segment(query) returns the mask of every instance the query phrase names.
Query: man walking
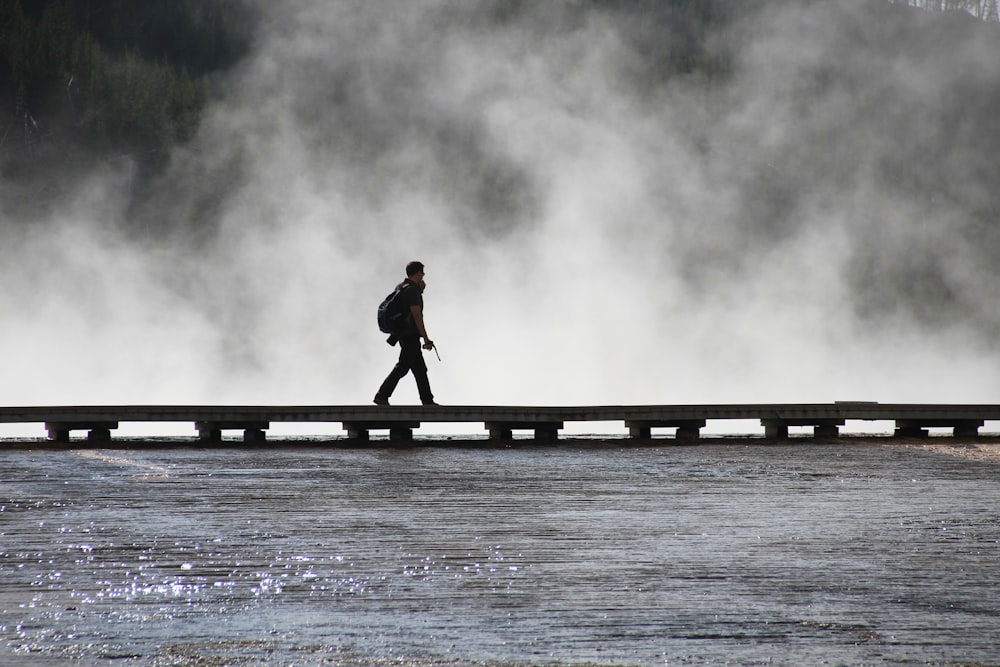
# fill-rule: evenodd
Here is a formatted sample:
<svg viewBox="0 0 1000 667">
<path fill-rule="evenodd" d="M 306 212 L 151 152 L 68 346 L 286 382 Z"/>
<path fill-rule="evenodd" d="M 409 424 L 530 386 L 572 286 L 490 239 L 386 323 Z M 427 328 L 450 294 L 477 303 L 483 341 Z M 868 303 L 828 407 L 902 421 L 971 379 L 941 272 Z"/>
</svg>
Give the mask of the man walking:
<svg viewBox="0 0 1000 667">
<path fill-rule="evenodd" d="M 423 316 L 424 265 L 418 261 L 410 261 L 406 267 L 406 279 L 397 286 L 406 305 L 407 319 L 406 326 L 398 336 L 400 352 L 398 361 L 383 382 L 374 398 L 374 403 L 378 405 L 389 405 L 389 399 L 399 382 L 407 373 L 412 371 L 416 382 L 422 405 L 435 405 L 429 382 L 426 366 L 421 349 L 420 338 L 424 340 L 423 348 L 429 350 L 434 349 L 434 345 L 427 333 Z"/>
</svg>

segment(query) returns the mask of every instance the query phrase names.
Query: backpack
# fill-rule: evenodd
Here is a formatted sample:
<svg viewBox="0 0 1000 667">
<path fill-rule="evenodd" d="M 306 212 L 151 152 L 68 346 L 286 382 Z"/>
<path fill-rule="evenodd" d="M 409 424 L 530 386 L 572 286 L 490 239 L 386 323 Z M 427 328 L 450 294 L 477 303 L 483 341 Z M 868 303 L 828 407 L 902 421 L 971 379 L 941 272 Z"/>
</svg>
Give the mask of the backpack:
<svg viewBox="0 0 1000 667">
<path fill-rule="evenodd" d="M 403 295 L 404 291 L 410 287 L 410 283 L 402 283 L 382 301 L 378 308 L 377 315 L 377 320 L 380 331 L 387 334 L 399 334 L 405 329 L 410 317 L 407 306 L 407 302 Z"/>
</svg>

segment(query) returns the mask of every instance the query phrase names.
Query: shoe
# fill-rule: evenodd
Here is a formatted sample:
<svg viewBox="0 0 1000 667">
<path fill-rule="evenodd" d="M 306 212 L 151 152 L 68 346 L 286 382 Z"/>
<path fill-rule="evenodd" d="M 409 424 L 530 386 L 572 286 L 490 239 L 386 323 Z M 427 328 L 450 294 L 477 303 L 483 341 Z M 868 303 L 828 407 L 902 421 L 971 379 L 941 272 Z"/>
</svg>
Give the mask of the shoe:
<svg viewBox="0 0 1000 667">
<path fill-rule="evenodd" d="M 388 406 L 389 402 L 387 398 L 376 396 L 373 401 L 375 405 L 382 406 Z"/>
<path fill-rule="evenodd" d="M 439 404 L 432 400 L 428 401 L 424 401 L 421 403 L 425 406 L 438 406 Z"/>
</svg>

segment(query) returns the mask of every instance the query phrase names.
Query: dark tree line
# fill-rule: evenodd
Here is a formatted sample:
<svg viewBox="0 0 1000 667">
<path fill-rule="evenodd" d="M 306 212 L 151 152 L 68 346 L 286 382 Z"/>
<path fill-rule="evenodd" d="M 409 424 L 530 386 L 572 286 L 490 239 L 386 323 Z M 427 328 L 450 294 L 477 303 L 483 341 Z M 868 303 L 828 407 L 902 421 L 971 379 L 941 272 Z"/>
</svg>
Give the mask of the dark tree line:
<svg viewBox="0 0 1000 667">
<path fill-rule="evenodd" d="M 169 146 L 190 137 L 197 126 L 211 74 L 230 66 L 247 50 L 253 26 L 252 15 L 240 0 L 0 0 L 0 166 L 6 179 L 29 175 L 33 167 L 45 164 L 48 151 L 63 152 L 76 146 L 81 153 L 126 154 L 143 164 L 156 164 Z"/>
<path fill-rule="evenodd" d="M 965 11 L 982 20 L 995 22 L 1000 21 L 1000 4 L 995 0 L 888 0 L 893 3 L 937 11 Z"/>
</svg>

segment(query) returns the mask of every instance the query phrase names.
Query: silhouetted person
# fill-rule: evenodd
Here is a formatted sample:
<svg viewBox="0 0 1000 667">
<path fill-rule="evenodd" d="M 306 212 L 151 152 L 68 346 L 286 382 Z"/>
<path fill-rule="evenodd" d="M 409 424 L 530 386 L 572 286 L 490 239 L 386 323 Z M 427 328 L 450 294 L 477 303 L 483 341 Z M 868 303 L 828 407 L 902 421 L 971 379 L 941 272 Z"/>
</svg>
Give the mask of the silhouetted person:
<svg viewBox="0 0 1000 667">
<path fill-rule="evenodd" d="M 374 403 L 378 405 L 389 405 L 389 399 L 399 382 L 407 373 L 412 371 L 416 382 L 421 402 L 425 405 L 436 405 L 430 386 L 426 366 L 421 349 L 420 338 L 424 339 L 423 349 L 432 350 L 434 346 L 426 331 L 423 315 L 423 302 L 422 293 L 426 286 L 424 279 L 424 265 L 418 261 L 410 261 L 406 267 L 407 278 L 395 288 L 402 289 L 401 295 L 405 298 L 408 309 L 408 318 L 405 327 L 401 333 L 390 337 L 389 342 L 393 342 L 393 337 L 397 338 L 400 346 L 400 352 L 398 361 L 383 382 L 374 398 Z"/>
</svg>

